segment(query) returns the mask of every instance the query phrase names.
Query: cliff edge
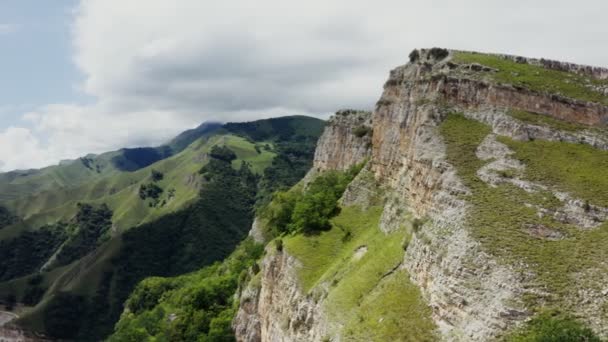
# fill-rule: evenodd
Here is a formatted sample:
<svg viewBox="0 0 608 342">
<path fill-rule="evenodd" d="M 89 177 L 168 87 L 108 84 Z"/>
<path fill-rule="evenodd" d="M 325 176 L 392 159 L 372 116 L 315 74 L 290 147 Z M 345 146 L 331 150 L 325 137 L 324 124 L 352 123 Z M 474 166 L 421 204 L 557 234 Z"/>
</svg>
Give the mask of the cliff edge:
<svg viewBox="0 0 608 342">
<path fill-rule="evenodd" d="M 372 115 L 351 111 L 337 113 L 319 141 L 309 181 L 329 170 L 346 170 L 358 163 L 368 161 L 344 192 L 341 202 L 342 211 L 332 220 L 332 229 L 317 236 L 283 236 L 280 250 L 270 243 L 258 277 L 241 291 L 241 304 L 234 326 L 240 341 L 442 340 L 451 341 L 485 341 L 515 335 L 547 312 L 562 314 L 591 328 L 598 336 L 608 336 L 606 259 L 608 252 L 608 70 L 553 61 L 433 48 L 411 52 L 409 64 L 393 69 Z M 334 231 L 350 232 L 348 238 L 330 240 Z M 372 279 L 361 285 L 361 278 Z"/>
</svg>

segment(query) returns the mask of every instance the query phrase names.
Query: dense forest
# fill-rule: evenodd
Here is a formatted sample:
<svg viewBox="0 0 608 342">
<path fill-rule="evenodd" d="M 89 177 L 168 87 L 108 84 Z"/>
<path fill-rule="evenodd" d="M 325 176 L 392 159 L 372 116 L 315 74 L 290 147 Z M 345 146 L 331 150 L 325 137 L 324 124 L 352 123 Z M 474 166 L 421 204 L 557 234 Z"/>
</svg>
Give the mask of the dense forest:
<svg viewBox="0 0 608 342">
<path fill-rule="evenodd" d="M 17 217 L 12 214 L 11 214 L 9 210 L 2 206 L 0 206 L 0 229 L 1 229 L 10 225 L 17 221 Z"/>
<path fill-rule="evenodd" d="M 200 170 L 207 180 L 202 188 L 199 200 L 188 208 L 163 217 L 155 221 L 127 231 L 122 237 L 122 250 L 113 261 L 113 272 L 107 272 L 102 281 L 108 284 L 99 287 L 98 295 L 89 301 L 79 296 L 66 293 L 56 297 L 45 313 L 47 332 L 58 338 L 75 338 L 79 340 L 97 340 L 109 334 L 122 311 L 123 304 L 137 283 L 146 277 L 155 276 L 173 276 L 194 271 L 227 257 L 245 236 L 253 220 L 253 211 L 258 177 L 254 175 L 244 162 L 238 170 L 231 167 L 231 158 L 216 158 L 221 153 L 229 153 L 226 148 L 217 147 L 212 151 L 210 162 Z M 88 319 L 78 321 L 78 327 L 72 318 L 77 307 L 80 315 Z M 97 221 L 108 218 L 98 213 L 90 220 Z M 61 307 L 69 307 L 65 314 L 61 311 Z M 70 324 L 70 329 L 65 329 L 65 324 Z M 112 296 L 108 295 L 111 288 Z"/>
<path fill-rule="evenodd" d="M 26 232 L 14 238 L 0 241 L 0 280 L 9 280 L 30 274 L 39 270 L 49 258 L 66 239 L 66 225 L 60 223 L 56 225 L 43 227 L 37 230 Z"/>
<path fill-rule="evenodd" d="M 236 311 L 235 294 L 237 288 L 245 282 L 249 276 L 256 276 L 247 271 L 260 272 L 255 262 L 262 256 L 263 246 L 247 238 L 225 261 L 204 268 L 194 273 L 174 278 L 149 278 L 140 283 L 130 297 L 126 304 L 127 311 L 123 314 L 110 341 L 142 341 L 150 339 L 154 340 L 177 341 L 234 341 L 231 323 Z"/>
</svg>

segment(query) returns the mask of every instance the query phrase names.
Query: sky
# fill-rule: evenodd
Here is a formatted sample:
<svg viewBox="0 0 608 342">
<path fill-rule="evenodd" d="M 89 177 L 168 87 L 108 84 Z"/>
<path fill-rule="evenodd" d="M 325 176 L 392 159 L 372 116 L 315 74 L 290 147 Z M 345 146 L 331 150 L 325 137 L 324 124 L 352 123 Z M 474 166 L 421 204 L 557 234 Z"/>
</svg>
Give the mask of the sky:
<svg viewBox="0 0 608 342">
<path fill-rule="evenodd" d="M 379 96 L 390 69 L 406 63 L 411 49 L 437 46 L 449 48 L 548 58 L 608 67 L 608 26 L 605 21 L 608 5 L 604 0 L 539 0 L 535 1 L 445 0 L 411 1 L 308 0 L 295 2 L 280 0 L 172 0 L 0 0 L 0 171 L 43 167 L 63 160 L 125 147 L 159 145 L 185 129 L 194 127 L 205 121 L 242 121 L 283 115 L 304 114 L 325 118 L 340 108 L 372 109 Z"/>
</svg>

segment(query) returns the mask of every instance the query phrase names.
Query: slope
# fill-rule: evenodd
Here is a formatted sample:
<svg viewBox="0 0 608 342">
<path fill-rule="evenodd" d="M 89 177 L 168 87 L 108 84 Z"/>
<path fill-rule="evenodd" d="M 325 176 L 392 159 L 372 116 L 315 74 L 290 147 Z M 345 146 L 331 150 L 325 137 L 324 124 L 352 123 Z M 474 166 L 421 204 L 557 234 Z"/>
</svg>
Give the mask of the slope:
<svg viewBox="0 0 608 342">
<path fill-rule="evenodd" d="M 14 297 L 25 306 L 18 324 L 33 331 L 44 331 L 55 337 L 76 337 L 80 340 L 94 340 L 107 335 L 122 310 L 123 302 L 137 282 L 147 276 L 167 276 L 190 272 L 227 256 L 245 235 L 251 223 L 256 192 L 264 192 L 273 182 L 257 185 L 260 179 L 268 179 L 265 170 L 301 178 L 311 164 L 312 149 L 316 140 L 314 133 L 280 138 L 276 133 L 266 136 L 265 140 L 255 141 L 248 136 L 238 136 L 225 129 L 216 129 L 212 135 L 200 138 L 179 153 L 133 172 L 122 172 L 71 188 L 42 192 L 36 195 L 8 202 L 10 210 L 19 214 L 21 221 L 2 229 L 3 249 L 13 250 L 24 234 L 34 234 L 34 241 L 47 241 L 49 236 L 55 236 L 60 245 L 46 243 L 37 259 L 26 253 L 11 257 L 11 263 L 30 261 L 29 275 L 0 284 L 0 298 Z M 87 226 L 77 219 L 103 209 L 105 205 L 111 214 L 111 226 Z M 222 150 L 230 151 L 228 163 L 218 167 L 218 156 Z M 67 306 L 77 308 L 78 319 L 64 319 L 72 314 L 61 310 Z M 78 325 L 68 327 L 76 335 L 60 336 L 68 321 Z M 321 120 L 298 117 L 318 126 L 317 133 L 324 124 Z M 292 145 L 302 148 L 302 153 L 292 153 L 283 147 Z M 81 202 L 94 209 L 83 215 Z M 289 168 L 284 168 L 278 159 L 289 161 Z"/>
</svg>

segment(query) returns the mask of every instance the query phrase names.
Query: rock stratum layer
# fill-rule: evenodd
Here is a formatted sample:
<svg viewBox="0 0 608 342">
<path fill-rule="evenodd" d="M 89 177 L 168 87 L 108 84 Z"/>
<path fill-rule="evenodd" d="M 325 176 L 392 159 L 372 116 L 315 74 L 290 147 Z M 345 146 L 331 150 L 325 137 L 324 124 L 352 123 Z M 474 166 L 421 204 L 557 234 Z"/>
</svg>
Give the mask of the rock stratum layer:
<svg viewBox="0 0 608 342">
<path fill-rule="evenodd" d="M 342 205 L 370 206 L 370 197 L 382 196 L 382 212 L 378 226 L 385 235 L 398 231 L 408 219 L 417 218 L 419 227 L 413 230 L 400 266 L 419 289 L 431 312 L 436 339 L 450 341 L 485 341 L 498 339 L 523 326 L 540 311 L 553 307 L 565 309 L 601 336 L 608 336 L 608 317 L 603 308 L 608 304 L 604 262 L 595 255 L 581 257 L 585 262 L 569 261 L 567 274 L 551 275 L 546 269 L 562 270 L 555 260 L 545 261 L 540 253 L 509 245 L 508 235 L 526 235 L 532 249 L 561 249 L 562 244 L 582 249 L 600 247 L 584 244 L 588 234 L 602 234 L 608 218 L 605 195 L 584 198 L 575 186 L 577 181 L 551 182 L 533 174 L 519 147 L 528 144 L 549 144 L 547 148 L 580 148 L 601 158 L 608 148 L 605 125 L 608 121 L 608 109 L 605 98 L 608 70 L 552 61 L 432 49 L 413 52 L 409 64 L 393 69 L 372 115 L 351 111 L 338 112 L 331 120 L 318 144 L 310 177 L 327 170 L 345 170 L 355 164 L 370 160 L 342 197 Z M 296 272 L 301 263 L 286 251 L 280 253 L 272 251 L 264 258 L 258 281 L 242 290 L 240 310 L 234 322 L 238 341 L 344 341 L 344 327 L 327 315 L 326 296 L 329 291 L 320 286 L 305 292 Z M 484 228 L 474 221 L 481 211 L 477 198 L 484 194 L 477 185 L 487 192 L 509 190 L 508 194 L 522 194 L 520 211 L 532 215 L 499 239 L 483 235 Z M 484 131 L 474 153 L 481 166 L 470 177 L 451 152 L 460 148 L 446 132 L 449 120 L 462 120 L 474 130 Z M 555 84 L 555 88 L 545 89 L 534 86 L 548 71 L 546 84 Z M 538 195 L 544 198 L 538 202 L 525 198 Z M 499 68 L 483 59 L 475 61 L 479 57 L 490 58 Z M 564 84 L 556 82 L 556 77 L 565 78 Z M 569 87 L 578 81 L 579 89 Z"/>
</svg>

